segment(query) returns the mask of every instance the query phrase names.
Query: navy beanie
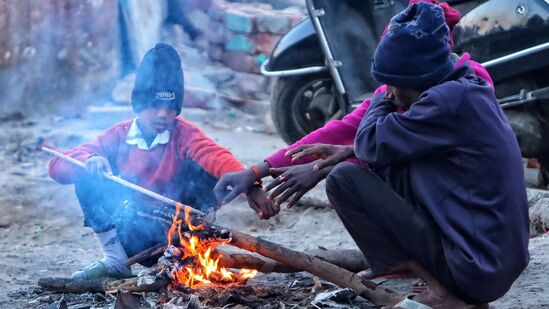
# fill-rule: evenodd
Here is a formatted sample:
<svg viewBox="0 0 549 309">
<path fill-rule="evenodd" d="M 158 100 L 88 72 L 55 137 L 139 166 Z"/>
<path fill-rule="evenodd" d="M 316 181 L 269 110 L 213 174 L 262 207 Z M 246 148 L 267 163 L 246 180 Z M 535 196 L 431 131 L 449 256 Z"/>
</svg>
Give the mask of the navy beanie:
<svg viewBox="0 0 549 309">
<path fill-rule="evenodd" d="M 180 58 L 176 50 L 170 45 L 163 43 L 158 43 L 155 47 L 149 50 L 144 56 L 137 70 L 136 77 L 132 94 L 132 108 L 136 114 L 149 107 L 160 104 L 170 104 L 179 114 L 183 103 L 184 85 L 184 78 Z"/>
<path fill-rule="evenodd" d="M 426 89 L 437 84 L 448 74 L 453 70 L 453 64 L 450 56 L 449 29 L 445 21 L 444 12 L 440 6 L 424 2 L 418 2 L 410 6 L 402 12 L 392 18 L 386 34 L 379 44 L 374 55 L 371 73 L 378 82 L 396 87 L 418 89 Z"/>
</svg>

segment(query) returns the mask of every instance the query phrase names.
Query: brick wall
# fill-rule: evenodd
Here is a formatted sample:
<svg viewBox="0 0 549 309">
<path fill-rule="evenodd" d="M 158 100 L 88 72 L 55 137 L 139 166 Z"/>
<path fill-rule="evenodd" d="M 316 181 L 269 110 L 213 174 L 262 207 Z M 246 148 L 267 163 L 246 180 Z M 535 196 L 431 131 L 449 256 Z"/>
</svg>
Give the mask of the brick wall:
<svg viewBox="0 0 549 309">
<path fill-rule="evenodd" d="M 259 73 L 260 64 L 267 59 L 278 40 L 305 16 L 297 7 L 291 7 L 280 10 L 273 9 L 273 5 L 266 3 L 235 3 L 222 0 L 207 1 L 205 5 L 203 1 L 195 0 L 196 5 L 190 4 L 191 11 L 189 17 L 204 33 L 208 41 L 208 53 L 211 59 L 220 62 L 237 71 L 251 73 Z"/>
</svg>

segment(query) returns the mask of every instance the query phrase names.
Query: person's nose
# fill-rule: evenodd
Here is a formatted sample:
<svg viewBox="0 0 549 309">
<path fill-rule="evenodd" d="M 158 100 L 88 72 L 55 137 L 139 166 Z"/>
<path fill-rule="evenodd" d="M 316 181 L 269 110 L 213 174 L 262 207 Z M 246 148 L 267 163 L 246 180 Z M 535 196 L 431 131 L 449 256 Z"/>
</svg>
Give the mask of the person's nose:
<svg viewBox="0 0 549 309">
<path fill-rule="evenodd" d="M 157 118 L 166 119 L 169 113 L 169 108 L 167 107 L 159 107 L 157 113 Z"/>
</svg>

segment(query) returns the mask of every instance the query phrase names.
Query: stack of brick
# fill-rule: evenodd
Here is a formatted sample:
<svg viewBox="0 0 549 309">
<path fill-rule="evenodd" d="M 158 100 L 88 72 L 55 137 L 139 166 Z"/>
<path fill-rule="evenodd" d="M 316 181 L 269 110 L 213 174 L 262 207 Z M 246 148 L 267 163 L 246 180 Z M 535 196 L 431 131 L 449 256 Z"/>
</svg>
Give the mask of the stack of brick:
<svg viewBox="0 0 549 309">
<path fill-rule="evenodd" d="M 213 85 L 205 83 L 203 79 L 187 79 L 186 105 L 213 108 L 223 105 L 218 101 L 228 101 L 238 104 L 257 101 L 262 102 L 268 102 L 270 79 L 259 74 L 261 65 L 269 56 L 279 39 L 303 18 L 302 8 L 292 6 L 274 10 L 272 4 L 255 1 L 251 3 L 241 3 L 224 0 L 180 0 L 185 14 L 190 22 L 204 35 L 193 43 L 205 52 L 200 53 L 200 57 L 185 52 L 185 48 L 179 49 L 187 76 L 201 75 L 207 78 Z M 198 91 L 198 89 L 211 88 L 219 95 Z M 202 55 L 212 63 L 207 64 L 201 59 Z"/>
<path fill-rule="evenodd" d="M 295 8 L 288 8 L 281 10 L 274 10 L 271 4 L 257 3 L 235 3 L 222 0 L 214 0 L 206 4 L 200 3 L 202 9 L 207 8 L 204 14 L 190 13 L 190 20 L 199 27 L 208 41 L 208 53 L 210 58 L 215 61 L 219 61 L 237 71 L 251 73 L 259 73 L 260 64 L 268 57 L 279 39 L 304 17 L 303 13 Z"/>
<path fill-rule="evenodd" d="M 224 29 L 222 40 L 210 40 L 210 57 L 215 60 L 220 61 L 229 67 L 237 71 L 253 73 L 258 73 L 261 63 L 267 59 L 280 37 L 290 30 L 292 26 L 299 22 L 304 17 L 299 11 L 291 10 L 274 10 L 270 4 L 254 4 L 228 3 L 219 1 L 212 4 L 209 11 L 212 21 L 212 25 Z"/>
</svg>

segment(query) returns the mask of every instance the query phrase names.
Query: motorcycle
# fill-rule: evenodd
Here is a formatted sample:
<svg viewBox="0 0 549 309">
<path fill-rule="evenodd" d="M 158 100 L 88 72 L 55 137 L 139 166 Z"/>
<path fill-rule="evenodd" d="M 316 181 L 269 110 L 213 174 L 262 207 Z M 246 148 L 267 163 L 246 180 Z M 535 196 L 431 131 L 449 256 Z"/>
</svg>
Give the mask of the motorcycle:
<svg viewBox="0 0 549 309">
<path fill-rule="evenodd" d="M 379 85 L 370 74 L 371 61 L 382 32 L 392 17 L 404 9 L 409 0 L 347 0 L 343 1 L 323 0 L 306 0 L 309 17 L 303 20 L 282 37 L 274 48 L 270 57 L 262 64 L 261 71 L 263 75 L 276 77 L 272 93 L 271 104 L 273 120 L 281 137 L 288 143 L 292 143 L 331 120 L 341 118 L 371 95 Z M 445 0 L 454 8 L 461 12 L 462 18 L 453 31 L 454 53 L 468 52 L 474 60 L 484 65 L 494 81 L 495 93 L 511 124 L 520 146 L 523 157 L 538 158 L 541 165 L 540 182 L 544 187 L 549 184 L 549 102 L 549 0 Z"/>
</svg>

